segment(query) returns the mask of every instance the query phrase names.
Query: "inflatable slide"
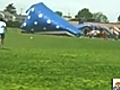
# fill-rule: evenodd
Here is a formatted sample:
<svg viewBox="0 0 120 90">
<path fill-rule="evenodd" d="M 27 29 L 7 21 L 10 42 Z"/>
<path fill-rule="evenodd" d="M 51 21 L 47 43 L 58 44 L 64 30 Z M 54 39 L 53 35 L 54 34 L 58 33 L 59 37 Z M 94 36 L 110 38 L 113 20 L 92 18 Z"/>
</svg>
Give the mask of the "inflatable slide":
<svg viewBox="0 0 120 90">
<path fill-rule="evenodd" d="M 25 19 L 22 25 L 21 24 L 21 29 L 22 29 L 28 32 L 32 32 L 42 34 L 65 34 L 71 36 L 75 36 L 79 37 L 81 34 L 81 33 L 78 28 L 77 28 L 61 17 L 59 16 L 49 8 L 42 2 L 35 4 L 30 7 L 26 12 L 28 15 Z"/>
</svg>

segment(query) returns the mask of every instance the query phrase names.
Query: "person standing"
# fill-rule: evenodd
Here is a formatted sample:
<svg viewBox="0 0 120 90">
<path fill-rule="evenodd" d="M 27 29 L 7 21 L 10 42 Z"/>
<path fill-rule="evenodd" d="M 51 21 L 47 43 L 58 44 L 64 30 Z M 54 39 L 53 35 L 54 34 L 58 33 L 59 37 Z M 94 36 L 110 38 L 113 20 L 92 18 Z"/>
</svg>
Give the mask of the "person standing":
<svg viewBox="0 0 120 90">
<path fill-rule="evenodd" d="M 5 34 L 7 30 L 7 26 L 5 21 L 1 18 L 0 19 L 0 38 L 1 36 L 0 40 L 1 38 L 1 43 L 0 44 L 1 48 L 4 48 L 4 44 Z"/>
</svg>

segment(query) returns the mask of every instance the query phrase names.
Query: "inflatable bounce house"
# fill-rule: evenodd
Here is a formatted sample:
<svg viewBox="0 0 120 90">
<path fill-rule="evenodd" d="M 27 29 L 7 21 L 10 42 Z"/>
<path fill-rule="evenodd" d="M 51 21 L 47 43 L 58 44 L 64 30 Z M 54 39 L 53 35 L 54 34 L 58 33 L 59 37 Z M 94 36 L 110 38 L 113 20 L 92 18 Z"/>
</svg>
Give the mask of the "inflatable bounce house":
<svg viewBox="0 0 120 90">
<path fill-rule="evenodd" d="M 22 29 L 27 32 L 31 32 L 39 34 L 51 34 L 64 35 L 62 34 L 66 35 L 79 37 L 82 33 L 80 30 L 73 25 L 71 24 L 67 21 L 58 15 L 49 8 L 42 2 L 35 4 L 30 7 L 26 12 L 28 14 L 23 23 L 21 26 L 21 30 Z"/>
</svg>

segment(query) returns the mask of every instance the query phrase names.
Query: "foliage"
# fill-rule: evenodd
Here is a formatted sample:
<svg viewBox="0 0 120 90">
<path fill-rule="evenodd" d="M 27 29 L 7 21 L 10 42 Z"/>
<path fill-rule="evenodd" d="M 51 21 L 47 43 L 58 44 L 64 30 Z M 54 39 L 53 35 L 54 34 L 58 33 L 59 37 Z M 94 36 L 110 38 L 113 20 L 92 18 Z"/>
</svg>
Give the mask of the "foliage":
<svg viewBox="0 0 120 90">
<path fill-rule="evenodd" d="M 91 20 L 93 16 L 93 15 L 89 10 L 88 8 L 83 8 L 83 9 L 79 11 L 77 15 L 75 17 L 81 20 L 86 21 Z"/>
<path fill-rule="evenodd" d="M 118 21 L 119 23 L 120 21 L 120 14 L 117 19 Z"/>
<path fill-rule="evenodd" d="M 16 28 L 20 28 L 20 27 L 22 24 L 22 22 L 16 21 L 10 21 L 10 19 L 7 23 L 8 28 L 9 27 Z"/>
<path fill-rule="evenodd" d="M 102 90 L 100 89 L 106 90 L 110 90 L 111 88 L 111 79 L 114 78 L 120 78 L 120 64 L 119 66 L 120 60 L 119 54 L 120 52 L 120 42 L 118 41 L 106 41 L 99 39 L 76 38 L 65 37 L 53 36 L 42 36 L 30 34 L 26 35 L 27 34 L 20 34 L 20 30 L 15 29 L 11 28 L 12 29 L 9 29 L 6 37 L 5 42 L 6 49 L 0 49 L 0 86 L 1 90 Z M 29 39 L 32 35 L 33 39 Z"/>
<path fill-rule="evenodd" d="M 61 11 L 56 11 L 55 13 L 60 16 L 62 16 L 63 15 Z"/>
<path fill-rule="evenodd" d="M 14 3 L 11 3 L 7 5 L 4 11 L 7 11 L 12 14 L 16 14 L 17 13 L 16 8 L 14 5 Z"/>
<path fill-rule="evenodd" d="M 106 15 L 105 15 L 101 12 L 96 12 L 98 13 L 94 13 L 93 16 L 94 20 L 98 22 L 108 22 L 108 19 Z"/>
</svg>

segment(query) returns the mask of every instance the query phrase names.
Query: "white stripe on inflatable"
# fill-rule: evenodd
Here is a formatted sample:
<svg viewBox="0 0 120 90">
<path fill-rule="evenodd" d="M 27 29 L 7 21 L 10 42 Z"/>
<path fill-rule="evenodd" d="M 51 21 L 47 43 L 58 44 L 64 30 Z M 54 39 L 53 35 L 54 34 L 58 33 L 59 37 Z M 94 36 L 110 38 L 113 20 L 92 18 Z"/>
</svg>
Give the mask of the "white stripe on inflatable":
<svg viewBox="0 0 120 90">
<path fill-rule="evenodd" d="M 120 28 L 119 30 L 116 26 L 112 27 L 117 31 L 120 32 Z"/>
</svg>

